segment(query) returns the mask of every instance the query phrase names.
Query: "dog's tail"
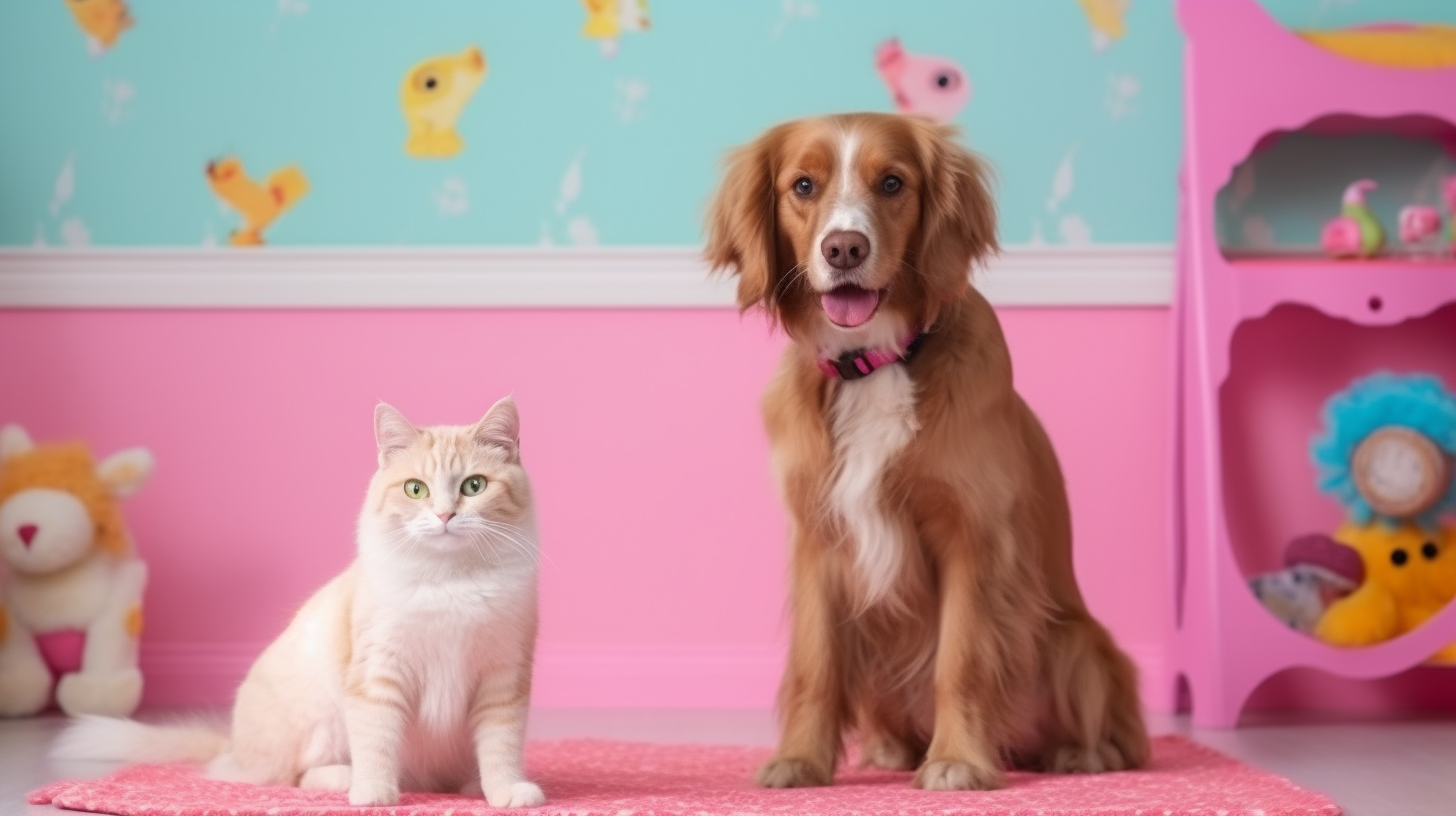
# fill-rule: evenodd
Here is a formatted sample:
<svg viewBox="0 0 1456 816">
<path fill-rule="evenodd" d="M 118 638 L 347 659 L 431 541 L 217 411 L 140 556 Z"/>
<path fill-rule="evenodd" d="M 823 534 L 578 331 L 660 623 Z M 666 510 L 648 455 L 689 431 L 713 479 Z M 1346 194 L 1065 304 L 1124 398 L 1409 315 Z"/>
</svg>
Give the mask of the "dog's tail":
<svg viewBox="0 0 1456 816">
<path fill-rule="evenodd" d="M 75 720 L 60 736 L 49 753 L 53 759 L 68 760 L 146 762 L 160 763 L 171 762 L 208 763 L 228 750 L 229 739 L 225 729 L 200 721 L 166 726 L 145 724 L 134 720 L 99 716 L 84 716 Z"/>
</svg>

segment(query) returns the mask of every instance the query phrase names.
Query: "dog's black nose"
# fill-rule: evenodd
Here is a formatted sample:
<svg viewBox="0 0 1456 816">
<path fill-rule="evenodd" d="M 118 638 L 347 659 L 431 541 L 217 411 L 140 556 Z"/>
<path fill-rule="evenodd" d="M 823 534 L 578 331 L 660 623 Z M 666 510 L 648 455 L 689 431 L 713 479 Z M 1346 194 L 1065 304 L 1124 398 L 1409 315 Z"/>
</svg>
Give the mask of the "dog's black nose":
<svg viewBox="0 0 1456 816">
<path fill-rule="evenodd" d="M 821 244 L 821 252 L 826 261 L 835 269 L 846 270 L 858 267 L 868 257 L 870 250 L 870 240 L 861 232 L 848 230 L 836 230 L 825 237 Z"/>
</svg>

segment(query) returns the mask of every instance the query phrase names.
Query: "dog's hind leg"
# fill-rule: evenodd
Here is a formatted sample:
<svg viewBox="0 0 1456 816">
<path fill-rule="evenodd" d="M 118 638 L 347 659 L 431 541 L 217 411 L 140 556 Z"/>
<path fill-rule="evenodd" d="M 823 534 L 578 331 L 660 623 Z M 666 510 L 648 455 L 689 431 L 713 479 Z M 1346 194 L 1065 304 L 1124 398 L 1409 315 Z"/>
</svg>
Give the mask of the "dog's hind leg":
<svg viewBox="0 0 1456 816">
<path fill-rule="evenodd" d="M 1049 712 L 1042 760 L 1045 770 L 1057 773 L 1114 771 L 1140 767 L 1147 762 L 1150 749 L 1138 696 L 1136 668 L 1119 649 L 1104 628 L 1084 612 L 1054 624 L 1049 632 L 1045 667 Z"/>
</svg>

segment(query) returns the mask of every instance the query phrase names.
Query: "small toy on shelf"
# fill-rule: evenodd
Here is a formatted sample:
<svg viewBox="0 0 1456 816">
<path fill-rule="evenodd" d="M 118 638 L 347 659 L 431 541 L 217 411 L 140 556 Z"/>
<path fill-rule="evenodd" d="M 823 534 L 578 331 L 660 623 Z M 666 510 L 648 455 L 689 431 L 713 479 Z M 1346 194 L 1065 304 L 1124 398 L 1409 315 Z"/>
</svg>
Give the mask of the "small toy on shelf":
<svg viewBox="0 0 1456 816">
<path fill-rule="evenodd" d="M 117 501 L 139 489 L 153 470 L 153 457 L 144 447 L 119 451 L 98 464 L 82 443 L 35 445 L 23 428 L 11 424 L 0 430 L 0 552 L 9 568 L 0 592 L 0 716 L 25 716 L 41 712 L 53 699 L 69 715 L 129 716 L 141 701 L 142 677 L 137 665 L 138 642 L 142 626 L 141 604 L 147 573 L 145 564 L 137 558 Z"/>
<path fill-rule="evenodd" d="M 1399 213 L 1399 236 L 1403 244 L 1411 250 L 1413 254 L 1422 256 L 1439 254 L 1441 241 L 1441 219 L 1439 211 L 1430 205 L 1412 205 L 1404 206 Z"/>
<path fill-rule="evenodd" d="M 1456 485 L 1451 466 L 1456 453 L 1456 399 L 1436 376 L 1379 372 L 1355 381 L 1349 388 L 1328 400 L 1324 408 L 1325 430 L 1311 442 L 1311 454 L 1319 472 L 1318 487 L 1341 503 L 1353 523 L 1363 525 L 1375 520 L 1394 527 L 1411 520 L 1428 529 L 1435 529 L 1441 514 L 1456 510 Z"/>
<path fill-rule="evenodd" d="M 1456 509 L 1456 478 L 1452 475 L 1456 454 L 1456 399 L 1435 376 L 1377 373 L 1360 379 L 1325 403 L 1325 429 L 1311 443 L 1311 453 L 1319 471 L 1318 487 L 1341 503 L 1349 519 L 1333 537 L 1359 554 L 1364 566 L 1364 581 L 1348 597 L 1331 602 L 1313 632 L 1320 639 L 1339 646 L 1361 646 L 1382 642 L 1416 628 L 1456 597 L 1456 528 L 1442 525 L 1442 517 Z M 1443 662 L 1456 661 L 1455 643 L 1436 656 Z"/>
<path fill-rule="evenodd" d="M 1326 223 L 1321 234 L 1321 245 L 1327 254 L 1336 258 L 1369 258 L 1379 253 L 1384 245 L 1384 231 L 1370 210 L 1365 199 L 1365 193 L 1378 187 L 1372 179 L 1362 179 L 1349 184 L 1342 197 L 1342 214 Z"/>
<path fill-rule="evenodd" d="M 1286 546 L 1281 570 L 1250 578 L 1250 586 L 1255 595 L 1272 614 L 1294 630 L 1312 634 L 1328 607 L 1335 601 L 1348 595 L 1363 583 L 1365 570 L 1361 558 L 1353 549 L 1324 534 L 1308 534 L 1295 539 Z"/>
</svg>

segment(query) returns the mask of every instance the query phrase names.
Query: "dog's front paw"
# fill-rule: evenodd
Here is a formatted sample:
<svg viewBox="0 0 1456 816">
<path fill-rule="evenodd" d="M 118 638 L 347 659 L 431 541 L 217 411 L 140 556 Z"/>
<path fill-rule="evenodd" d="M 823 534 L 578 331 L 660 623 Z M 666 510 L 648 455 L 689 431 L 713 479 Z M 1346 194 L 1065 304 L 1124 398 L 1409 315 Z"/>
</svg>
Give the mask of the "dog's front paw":
<svg viewBox="0 0 1456 816">
<path fill-rule="evenodd" d="M 778 789 L 825 786 L 833 784 L 832 771 L 818 766 L 806 760 L 787 757 L 778 757 L 771 760 L 760 769 L 756 777 L 756 784 L 761 787 Z"/>
<path fill-rule="evenodd" d="M 126 717 L 131 715 L 139 705 L 142 691 L 142 677 L 139 669 L 132 668 L 109 672 L 84 671 L 65 675 L 57 685 L 56 696 L 57 704 L 65 713 L 74 717 L 87 714 L 114 717 Z"/>
<path fill-rule="evenodd" d="M 914 780 L 914 786 L 925 790 L 940 791 L 993 790 L 1002 786 L 1002 775 L 999 769 L 991 767 L 980 767 L 969 763 L 950 760 L 936 760 L 926 762 L 920 769 Z"/>
<path fill-rule="evenodd" d="M 398 784 L 387 780 L 377 779 L 361 779 L 355 778 L 349 789 L 349 804 L 357 806 L 391 806 L 398 803 L 400 796 Z"/>
<path fill-rule="evenodd" d="M 487 801 L 492 807 L 503 808 L 521 808 L 538 807 L 545 803 L 545 796 L 541 789 L 535 784 L 527 781 L 521 781 L 489 789 L 485 792 Z"/>
</svg>

